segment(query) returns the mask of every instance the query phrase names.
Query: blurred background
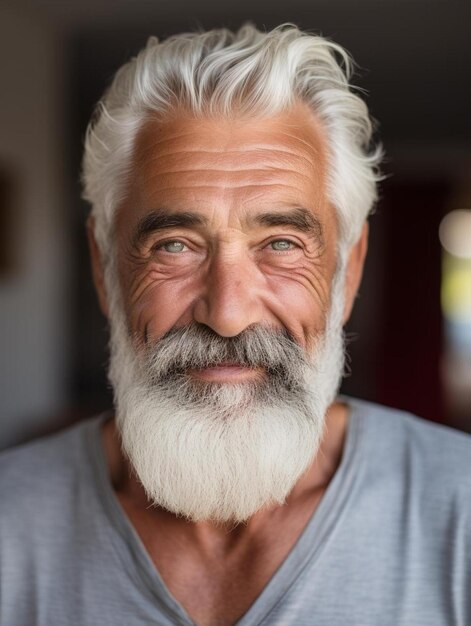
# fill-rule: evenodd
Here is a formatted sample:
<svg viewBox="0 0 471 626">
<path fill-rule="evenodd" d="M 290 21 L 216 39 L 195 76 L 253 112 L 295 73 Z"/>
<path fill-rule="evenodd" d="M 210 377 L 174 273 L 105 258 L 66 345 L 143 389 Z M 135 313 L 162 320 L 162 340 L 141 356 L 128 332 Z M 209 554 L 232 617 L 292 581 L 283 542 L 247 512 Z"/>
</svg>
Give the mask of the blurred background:
<svg viewBox="0 0 471 626">
<path fill-rule="evenodd" d="M 276 4 L 267 0 L 241 0 L 223 3 L 212 0 L 112 0 L 20 0 L 0 4 L 0 420 L 0 447 L 6 447 L 73 422 L 110 406 L 111 396 L 105 377 L 107 328 L 97 306 L 91 282 L 84 227 L 88 208 L 80 199 L 79 170 L 84 131 L 95 104 L 118 67 L 141 48 L 149 35 L 165 36 L 198 27 L 228 26 L 235 28 L 248 19 L 267 30 L 286 20 L 329 37 L 348 48 L 360 67 L 354 82 L 367 91 L 368 106 L 380 123 L 380 135 L 388 157 L 383 167 L 388 177 L 381 189 L 381 199 L 371 222 L 370 250 L 360 296 L 348 327 L 350 371 L 343 384 L 343 392 L 411 411 L 429 419 L 471 432 L 471 167 L 470 2 L 458 0 L 299 0 Z"/>
</svg>

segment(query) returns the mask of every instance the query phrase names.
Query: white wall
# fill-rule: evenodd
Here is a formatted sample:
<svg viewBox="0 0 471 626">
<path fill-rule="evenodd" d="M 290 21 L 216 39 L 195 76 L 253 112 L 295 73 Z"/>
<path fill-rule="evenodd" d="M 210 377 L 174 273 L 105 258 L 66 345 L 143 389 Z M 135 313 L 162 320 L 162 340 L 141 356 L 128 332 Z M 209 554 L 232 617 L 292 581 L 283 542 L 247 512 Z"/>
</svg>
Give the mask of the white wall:
<svg viewBox="0 0 471 626">
<path fill-rule="evenodd" d="M 12 270 L 6 275 L 0 275 L 0 447 L 13 444 L 41 429 L 38 425 L 58 414 L 66 402 L 67 344 L 67 272 L 70 265 L 66 237 L 67 213 L 62 201 L 64 173 L 62 150 L 63 132 L 63 108 L 61 82 L 62 54 L 60 40 L 50 24 L 33 13 L 23 12 L 11 7 L 0 9 L 0 168 L 12 171 L 14 187 L 13 214 L 14 262 Z"/>
</svg>

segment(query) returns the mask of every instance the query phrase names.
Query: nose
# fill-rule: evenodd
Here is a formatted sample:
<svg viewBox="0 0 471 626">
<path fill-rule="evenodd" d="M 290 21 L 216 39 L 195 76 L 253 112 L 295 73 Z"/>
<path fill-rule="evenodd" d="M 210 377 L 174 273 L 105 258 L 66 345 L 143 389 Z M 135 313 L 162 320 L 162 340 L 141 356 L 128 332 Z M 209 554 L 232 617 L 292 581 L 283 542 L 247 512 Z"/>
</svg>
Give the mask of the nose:
<svg viewBox="0 0 471 626">
<path fill-rule="evenodd" d="M 194 307 L 193 314 L 194 320 L 209 327 L 221 336 L 228 337 L 236 336 L 251 325 L 262 322 L 262 308 L 260 300 L 257 296 L 258 290 L 258 270 L 242 254 L 232 258 L 222 257 L 213 259 L 210 265 L 203 290 Z"/>
</svg>

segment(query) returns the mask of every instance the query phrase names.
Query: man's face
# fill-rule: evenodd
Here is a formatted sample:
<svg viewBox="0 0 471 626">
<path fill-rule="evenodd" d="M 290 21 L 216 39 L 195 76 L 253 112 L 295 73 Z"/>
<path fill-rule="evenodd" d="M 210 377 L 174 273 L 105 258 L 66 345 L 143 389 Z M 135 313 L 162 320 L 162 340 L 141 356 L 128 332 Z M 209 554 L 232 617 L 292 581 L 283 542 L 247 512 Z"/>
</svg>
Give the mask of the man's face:
<svg viewBox="0 0 471 626">
<path fill-rule="evenodd" d="M 263 324 L 286 330 L 306 349 L 312 347 L 319 332 L 323 331 L 330 300 L 330 287 L 336 264 L 336 216 L 326 197 L 326 151 L 320 127 L 307 109 L 299 106 L 291 111 L 263 120 L 195 119 L 182 114 L 166 121 L 150 120 L 140 133 L 136 144 L 130 189 L 117 217 L 118 264 L 126 316 L 132 333 L 144 343 L 156 341 L 170 330 L 195 322 L 208 326 L 221 337 L 234 337 L 252 325 Z M 206 380 L 238 380 L 257 375 L 257 371 L 227 366 L 192 373 Z"/>
<path fill-rule="evenodd" d="M 337 226 L 334 212 L 325 195 L 326 153 L 321 131 L 309 111 L 301 107 L 266 120 L 196 120 L 182 114 L 164 122 L 148 121 L 137 138 L 128 194 L 117 215 L 117 263 L 107 275 L 111 337 L 110 379 L 115 392 L 116 416 L 124 450 L 152 503 L 193 520 L 243 521 L 271 502 L 281 504 L 316 455 L 322 435 L 327 408 L 335 397 L 343 365 L 342 322 L 350 308 L 362 264 L 364 244 L 356 245 L 345 267 L 336 258 Z M 96 245 L 92 245 L 96 280 L 104 309 L 108 309 L 99 269 Z"/>
</svg>

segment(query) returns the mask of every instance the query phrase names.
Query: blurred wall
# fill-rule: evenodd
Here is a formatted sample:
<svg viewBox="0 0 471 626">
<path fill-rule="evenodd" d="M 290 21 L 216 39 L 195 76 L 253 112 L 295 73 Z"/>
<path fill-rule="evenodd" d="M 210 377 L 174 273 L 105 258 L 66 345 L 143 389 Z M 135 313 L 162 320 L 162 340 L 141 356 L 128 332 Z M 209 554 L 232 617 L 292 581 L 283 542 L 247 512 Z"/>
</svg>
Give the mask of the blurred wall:
<svg viewBox="0 0 471 626">
<path fill-rule="evenodd" d="M 1 417 L 0 446 L 3 447 L 36 433 L 41 422 L 38 416 L 52 416 L 58 413 L 65 401 L 67 381 L 68 299 L 69 250 L 67 243 L 66 213 L 63 204 L 62 106 L 61 74 L 63 61 L 60 40 L 49 24 L 33 13 L 20 11 L 10 6 L 0 11 L 0 57 L 2 61 L 2 85 L 0 101 L 0 172 L 10 191 L 0 210 L 7 215 L 8 233 L 3 233 L 2 239 L 11 243 L 8 260 L 0 276 L 0 413 Z"/>
</svg>

